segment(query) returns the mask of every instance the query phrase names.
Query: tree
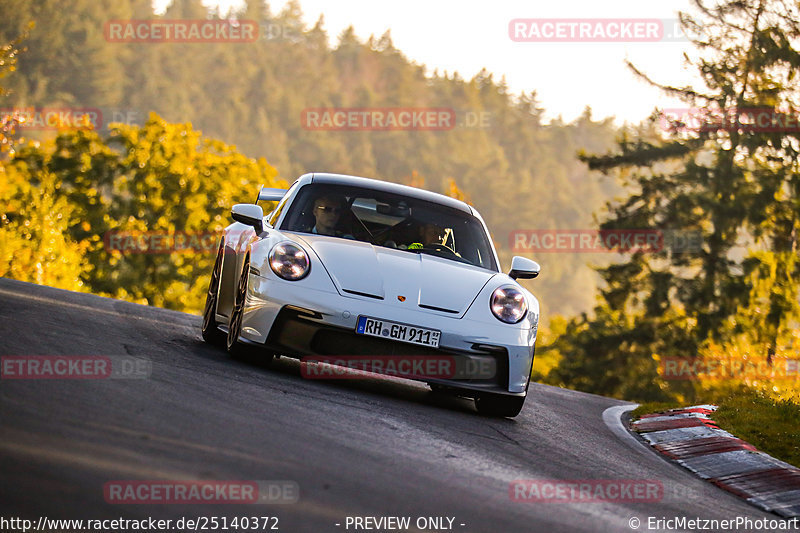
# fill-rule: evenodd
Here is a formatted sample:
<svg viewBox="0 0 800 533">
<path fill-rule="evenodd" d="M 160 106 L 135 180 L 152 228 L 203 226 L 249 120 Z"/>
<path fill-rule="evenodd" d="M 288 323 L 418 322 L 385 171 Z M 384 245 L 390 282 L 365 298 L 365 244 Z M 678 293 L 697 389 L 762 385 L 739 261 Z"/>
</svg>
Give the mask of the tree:
<svg viewBox="0 0 800 533">
<path fill-rule="evenodd" d="M 697 89 L 657 85 L 691 105 L 687 112 L 699 127 L 687 127 L 688 121 L 672 120 L 663 135 L 656 130 L 657 116 L 653 117 L 652 127 L 622 137 L 614 154 L 582 157 L 591 168 L 614 174 L 633 191 L 625 200 L 610 207 L 601 229 L 655 228 L 702 234 L 702 248 L 683 252 L 667 247 L 655 254 L 634 253 L 626 262 L 599 270 L 606 284 L 593 316 L 576 320 L 553 348 L 571 354 L 553 374 L 553 379 L 567 384 L 578 383 L 597 392 L 648 399 L 664 393 L 655 379 L 656 362 L 663 356 L 696 357 L 708 343 L 729 343 L 738 335 L 747 335 L 774 352 L 779 339 L 798 317 L 797 262 L 785 252 L 796 249 L 800 193 L 797 131 L 753 128 L 746 120 L 757 110 L 766 110 L 772 118 L 797 111 L 797 92 L 790 82 L 799 73 L 800 55 L 793 46 L 799 36 L 797 6 L 782 0 L 721 0 L 712 5 L 704 0 L 692 0 L 697 15 L 681 14 L 682 27 L 702 55 L 692 62 L 702 75 L 705 87 Z M 619 376 L 606 381 L 610 369 Z M 744 247 L 757 249 L 743 257 Z M 758 307 L 761 318 L 751 317 Z M 642 78 L 650 79 L 631 66 Z M 631 367 L 643 373 L 629 373 Z"/>
<path fill-rule="evenodd" d="M 19 54 L 25 51 L 25 48 L 20 48 L 20 45 L 28 35 L 27 31 L 7 43 L 0 46 L 0 80 L 7 76 L 16 70 L 17 63 Z M 0 113 L 0 161 L 5 153 L 14 153 L 14 139 L 16 132 L 16 128 L 20 122 L 20 118 L 17 113 Z M 0 101 L 2 101 L 8 96 L 11 91 L 0 84 Z M 28 24 L 28 29 L 32 29 L 36 24 L 32 22 Z"/>
<path fill-rule="evenodd" d="M 21 171 L 16 167 L 3 164 L 7 156 L 12 158 L 17 155 L 14 137 L 19 118 L 13 113 L 0 118 L 0 196 L 4 209 L 0 217 L 0 249 L 4 251 L 0 259 L 0 276 L 13 278 L 73 290 L 81 290 L 79 278 L 89 267 L 83 254 L 85 247 L 70 241 L 65 235 L 67 228 L 74 222 L 72 206 L 63 198 L 57 196 L 58 182 L 53 174 L 39 169 L 32 172 Z M 26 32 L 9 43 L 0 46 L 0 79 L 15 70 L 19 53 L 25 50 L 19 45 L 28 36 Z M 9 91 L 0 85 L 0 97 L 7 95 Z"/>
<path fill-rule="evenodd" d="M 216 236 L 230 223 L 229 210 L 233 204 L 251 200 L 258 186 L 287 187 L 267 161 L 247 158 L 220 141 L 203 138 L 187 124 L 169 124 L 153 113 L 144 126 L 115 125 L 106 140 L 93 130 L 67 131 L 40 147 L 32 144 L 24 147 L 0 169 L 10 178 L 0 197 L 12 207 L 0 230 L 0 243 L 9 254 L 10 269 L 0 263 L 0 273 L 12 277 L 56 285 L 68 279 L 94 293 L 170 308 L 191 311 L 200 311 L 216 251 Z M 53 270 L 64 262 L 73 269 Z M 36 278 L 37 268 L 45 273 Z"/>
</svg>

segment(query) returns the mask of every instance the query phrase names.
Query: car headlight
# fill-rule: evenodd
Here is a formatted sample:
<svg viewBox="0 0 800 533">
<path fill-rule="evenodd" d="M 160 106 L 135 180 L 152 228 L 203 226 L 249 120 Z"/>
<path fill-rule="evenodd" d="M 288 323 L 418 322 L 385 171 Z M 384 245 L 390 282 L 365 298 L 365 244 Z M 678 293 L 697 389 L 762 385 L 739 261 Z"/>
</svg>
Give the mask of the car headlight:
<svg viewBox="0 0 800 533">
<path fill-rule="evenodd" d="M 275 245 L 270 252 L 268 257 L 270 266 L 274 273 L 280 277 L 287 280 L 294 281 L 300 280 L 306 276 L 310 269 L 310 262 L 308 256 L 304 250 L 297 245 L 291 242 L 282 242 Z"/>
<path fill-rule="evenodd" d="M 511 286 L 505 286 L 497 289 L 493 292 L 490 301 L 490 307 L 495 317 L 504 322 L 509 323 L 516 323 L 523 319 L 527 312 L 527 304 L 524 295 L 518 288 Z"/>
</svg>

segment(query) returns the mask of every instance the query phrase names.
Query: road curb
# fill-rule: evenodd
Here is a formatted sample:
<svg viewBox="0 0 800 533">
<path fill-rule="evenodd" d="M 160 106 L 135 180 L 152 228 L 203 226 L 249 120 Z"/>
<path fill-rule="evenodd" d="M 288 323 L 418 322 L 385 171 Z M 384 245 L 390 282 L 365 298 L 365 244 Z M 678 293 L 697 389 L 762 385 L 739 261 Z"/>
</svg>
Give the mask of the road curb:
<svg viewBox="0 0 800 533">
<path fill-rule="evenodd" d="M 785 517 L 800 517 L 800 469 L 760 451 L 750 444 L 719 428 L 710 416 L 718 407 L 711 405 L 701 405 L 648 414 L 630 424 L 630 429 L 636 432 L 657 451 L 704 479 L 744 499 L 763 510 Z"/>
</svg>

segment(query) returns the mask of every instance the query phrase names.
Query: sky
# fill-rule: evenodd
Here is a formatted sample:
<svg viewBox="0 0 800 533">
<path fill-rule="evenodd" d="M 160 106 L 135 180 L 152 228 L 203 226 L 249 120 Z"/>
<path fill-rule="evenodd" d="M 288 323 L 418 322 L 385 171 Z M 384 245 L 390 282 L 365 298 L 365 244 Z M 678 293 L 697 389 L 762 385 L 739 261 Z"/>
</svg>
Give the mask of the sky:
<svg viewBox="0 0 800 533">
<path fill-rule="evenodd" d="M 371 35 L 380 36 L 389 28 L 395 46 L 409 59 L 432 70 L 456 72 L 468 80 L 484 67 L 499 80 L 504 76 L 510 90 L 516 94 L 535 91 L 547 119 L 561 118 L 568 122 L 580 115 L 586 106 L 591 106 L 594 119 L 615 116 L 617 122 L 639 122 L 656 109 L 686 107 L 635 76 L 625 65 L 626 58 L 656 81 L 671 85 L 698 84 L 693 69 L 684 65 L 683 54 L 693 52 L 690 44 L 682 38 L 656 42 L 516 42 L 509 36 L 509 22 L 515 19 L 660 19 L 671 25 L 679 10 L 688 11 L 690 0 L 609 0 L 601 3 L 596 0 L 404 0 L 400 3 L 377 0 L 299 0 L 308 27 L 324 14 L 325 28 L 334 45 L 340 32 L 351 24 L 362 41 Z M 203 0 L 204 5 L 220 7 L 221 12 L 242 5 L 242 0 Z M 286 5 L 286 0 L 269 0 L 272 13 L 277 13 Z M 153 0 L 157 11 L 162 13 L 171 0 Z"/>
</svg>

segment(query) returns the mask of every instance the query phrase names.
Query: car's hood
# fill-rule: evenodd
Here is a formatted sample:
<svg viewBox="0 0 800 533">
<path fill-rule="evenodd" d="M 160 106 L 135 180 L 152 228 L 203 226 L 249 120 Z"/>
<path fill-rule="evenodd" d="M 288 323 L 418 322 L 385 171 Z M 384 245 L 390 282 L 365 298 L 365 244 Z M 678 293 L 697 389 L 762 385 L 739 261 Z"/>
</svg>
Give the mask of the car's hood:
<svg viewBox="0 0 800 533">
<path fill-rule="evenodd" d="M 376 246 L 362 242 L 331 237 L 305 234 L 295 236 L 298 240 L 312 248 L 331 277 L 341 295 L 350 297 L 381 298 L 388 305 L 407 308 L 411 305 L 442 312 L 456 316 L 463 316 L 478 293 L 495 273 L 487 270 L 462 263 L 421 253 L 416 253 Z"/>
</svg>

